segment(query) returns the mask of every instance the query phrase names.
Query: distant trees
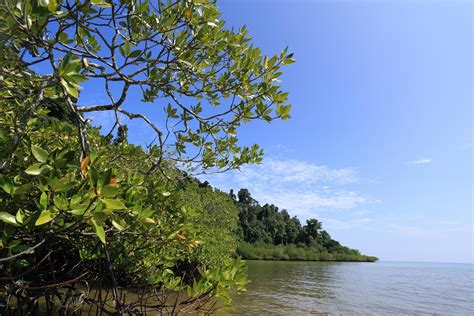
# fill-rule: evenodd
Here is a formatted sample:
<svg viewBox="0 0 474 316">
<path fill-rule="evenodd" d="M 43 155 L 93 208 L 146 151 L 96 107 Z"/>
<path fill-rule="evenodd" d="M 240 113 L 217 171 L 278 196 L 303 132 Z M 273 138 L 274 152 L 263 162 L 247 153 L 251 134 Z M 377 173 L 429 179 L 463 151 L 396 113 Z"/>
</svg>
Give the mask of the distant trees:
<svg viewBox="0 0 474 316">
<path fill-rule="evenodd" d="M 320 222 L 316 219 L 309 219 L 305 222 L 308 224 L 304 227 L 306 234 L 315 238 L 317 238 L 319 230 L 323 229 L 322 228 L 322 223 Z"/>
<path fill-rule="evenodd" d="M 282 260 L 305 261 L 343 261 L 372 262 L 376 261 L 377 257 L 361 255 L 358 251 L 345 248 L 344 251 L 332 252 L 325 250 L 316 250 L 315 248 L 304 245 L 297 245 L 293 244 L 283 245 L 276 245 L 261 243 L 253 243 L 241 242 L 237 249 L 238 253 L 244 258 L 254 260 Z"/>
<path fill-rule="evenodd" d="M 229 195 L 234 201 L 238 208 L 240 226 L 238 234 L 241 242 L 237 252 L 247 259 L 303 260 L 322 260 L 375 261 L 375 257 L 362 256 L 359 251 L 343 246 L 337 241 L 332 239 L 329 233 L 322 229 L 322 222 L 313 218 L 307 220 L 306 225 L 302 226 L 297 216 L 291 217 L 285 209 L 281 210 L 273 204 L 266 204 L 262 206 L 253 198 L 247 189 L 240 189 L 236 197 L 232 190 Z"/>
<path fill-rule="evenodd" d="M 322 223 L 316 219 L 308 219 L 305 226 L 302 226 L 297 217 L 290 217 L 289 213 L 284 209 L 280 211 L 278 207 L 272 204 L 266 204 L 262 206 L 254 199 L 251 196 L 250 192 L 246 189 L 240 189 L 237 195 L 238 199 L 235 201 L 239 209 L 239 216 L 242 234 L 242 240 L 250 242 L 263 242 L 278 245 L 282 245 L 298 243 L 303 243 L 310 245 L 313 241 L 321 239 L 318 237 L 324 232 L 324 236 L 329 236 L 327 232 L 322 230 Z"/>
</svg>

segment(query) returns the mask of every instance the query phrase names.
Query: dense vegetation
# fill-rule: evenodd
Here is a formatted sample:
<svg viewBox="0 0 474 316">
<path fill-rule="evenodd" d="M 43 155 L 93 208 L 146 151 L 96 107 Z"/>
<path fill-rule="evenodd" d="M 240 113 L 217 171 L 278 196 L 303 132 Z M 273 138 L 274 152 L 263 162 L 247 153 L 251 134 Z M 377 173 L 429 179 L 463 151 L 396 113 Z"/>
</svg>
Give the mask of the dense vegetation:
<svg viewBox="0 0 474 316">
<path fill-rule="evenodd" d="M 232 290 L 242 290 L 246 282 L 245 266 L 235 256 L 238 215 L 236 206 L 227 194 L 201 186 L 181 170 L 193 173 L 230 170 L 245 164 L 261 161 L 263 153 L 258 145 L 240 146 L 237 136 L 240 125 L 256 120 L 288 119 L 290 109 L 285 92 L 278 85 L 282 67 L 294 61 L 286 50 L 269 58 L 253 45 L 246 29 L 227 29 L 214 1 L 200 0 L 161 1 L 141 0 L 4 0 L 0 5 L 0 195 L 0 314 L 36 314 L 40 312 L 70 314 L 89 309 L 95 313 L 134 314 L 140 315 L 153 312 L 172 314 L 206 310 L 214 307 L 208 303 L 214 297 L 228 297 Z M 126 122 L 139 119 L 154 137 L 154 141 L 146 146 L 128 144 Z M 106 110 L 115 119 L 112 128 L 101 133 L 89 123 Z M 138 288 L 136 294 L 125 296 L 124 286 L 129 289 Z"/>
<path fill-rule="evenodd" d="M 323 250 L 319 247 L 312 247 L 301 244 L 277 245 L 261 243 L 254 243 L 240 242 L 236 252 L 243 258 L 250 260 L 281 260 L 304 261 L 332 261 L 355 262 L 372 262 L 377 261 L 377 257 L 361 255 L 357 250 L 351 249 L 331 251 Z"/>
<path fill-rule="evenodd" d="M 239 241 L 238 254 L 245 259 L 288 260 L 310 260 L 333 261 L 377 261 L 376 257 L 362 255 L 358 250 L 347 248 L 331 237 L 327 231 L 322 229 L 322 223 L 316 219 L 308 219 L 303 227 L 297 217 L 291 217 L 286 210 L 279 210 L 277 206 L 266 204 L 262 206 L 252 197 L 247 189 L 241 189 L 236 196 L 231 190 L 230 194 L 239 209 Z"/>
<path fill-rule="evenodd" d="M 70 135 L 76 131 L 70 123 L 60 121 L 46 108 L 41 107 L 29 121 L 29 130 L 11 155 L 12 163 L 0 177 L 1 190 L 2 258 L 11 259 L 2 263 L 1 279 L 5 286 L 1 297 L 11 299 L 17 292 L 18 305 L 38 299 L 33 295 L 45 287 L 47 293 L 55 293 L 48 288 L 56 285 L 60 288 L 79 280 L 102 284 L 106 287 L 141 287 L 166 289 L 174 292 L 186 290 L 189 295 L 179 304 L 186 304 L 190 298 L 207 298 L 208 294 L 227 296 L 230 285 L 240 288 L 246 283 L 244 266 L 235 257 L 237 218 L 236 207 L 227 194 L 207 188 L 201 188 L 192 181 L 167 180 L 157 173 L 145 176 L 140 171 L 148 169 L 150 163 L 142 149 L 119 139 L 111 140 L 99 135 L 98 130 L 90 128 L 87 134 L 91 147 L 96 149 L 78 166 L 74 162 L 80 145 Z M 64 293 L 74 309 L 84 291 Z M 22 107 L 8 108 L 6 119 L 21 115 Z M 181 179 L 179 170 L 167 166 L 167 170 L 172 179 Z M 130 303 L 127 307 L 132 312 L 135 307 Z M 13 286 L 11 281 L 23 280 Z M 113 268 L 113 274 L 106 273 Z"/>
</svg>

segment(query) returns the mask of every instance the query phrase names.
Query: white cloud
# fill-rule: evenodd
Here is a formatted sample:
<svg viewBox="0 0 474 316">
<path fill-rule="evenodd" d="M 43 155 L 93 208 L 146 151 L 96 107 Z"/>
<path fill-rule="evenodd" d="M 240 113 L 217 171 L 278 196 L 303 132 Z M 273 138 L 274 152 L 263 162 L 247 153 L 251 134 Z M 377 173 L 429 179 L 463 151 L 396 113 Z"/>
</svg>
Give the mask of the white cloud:
<svg viewBox="0 0 474 316">
<path fill-rule="evenodd" d="M 331 169 L 326 166 L 317 165 L 303 161 L 295 160 L 283 160 L 268 158 L 263 163 L 258 165 L 244 166 L 240 172 L 236 173 L 237 180 L 242 183 L 253 183 L 257 178 L 261 182 L 271 181 L 275 180 L 280 183 L 295 183 L 301 185 L 328 184 L 334 183 L 341 184 L 351 183 L 356 181 L 356 172 L 353 168 L 335 169 Z"/>
<path fill-rule="evenodd" d="M 332 169 L 323 165 L 319 165 L 299 160 L 286 160 L 267 158 L 262 164 L 244 166 L 241 171 L 234 171 L 221 174 L 209 175 L 205 177 L 211 184 L 224 190 L 247 188 L 253 196 L 262 204 L 269 203 L 274 204 L 281 208 L 287 209 L 292 215 L 296 215 L 302 220 L 314 216 L 316 212 L 351 209 L 374 200 L 346 188 L 347 185 L 357 181 L 357 171 L 352 168 Z"/>
<path fill-rule="evenodd" d="M 432 159 L 428 158 L 423 158 L 419 159 L 409 162 L 409 164 L 425 164 L 432 163 Z"/>
<path fill-rule="evenodd" d="M 365 226 L 372 223 L 373 221 L 372 219 L 367 217 L 362 217 L 364 218 L 354 218 L 346 220 L 342 220 L 330 218 L 321 218 L 322 223 L 323 223 L 326 228 L 331 230 L 336 229 L 350 229 L 356 227 Z"/>
</svg>

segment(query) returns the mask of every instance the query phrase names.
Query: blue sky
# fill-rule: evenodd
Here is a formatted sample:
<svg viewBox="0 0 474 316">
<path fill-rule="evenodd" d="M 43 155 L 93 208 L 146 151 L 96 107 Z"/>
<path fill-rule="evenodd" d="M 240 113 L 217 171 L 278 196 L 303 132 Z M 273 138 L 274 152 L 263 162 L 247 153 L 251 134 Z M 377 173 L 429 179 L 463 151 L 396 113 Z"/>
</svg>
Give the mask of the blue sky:
<svg viewBox="0 0 474 316">
<path fill-rule="evenodd" d="M 311 217 L 318 218 L 333 237 L 344 244 L 385 260 L 455 262 L 473 262 L 472 180 L 473 158 L 472 110 L 473 104 L 473 4 L 469 1 L 434 1 L 401 0 L 397 1 L 271 0 L 222 0 L 217 2 L 229 27 L 247 25 L 254 43 L 269 55 L 280 52 L 287 44 L 298 62 L 285 68 L 282 85 L 289 93 L 293 108 L 291 120 L 268 123 L 259 122 L 246 125 L 238 131 L 243 144 L 259 143 L 266 151 L 265 161 L 260 165 L 243 167 L 241 171 L 209 176 L 205 179 L 223 190 L 246 188 L 262 203 L 273 203 L 304 220 Z M 132 143 L 144 143 L 152 135 L 139 122 L 132 122 L 130 136 Z M 80 103 L 104 103 L 97 92 L 81 96 Z M 99 113 L 94 116 L 95 124 L 107 125 L 111 114 Z M 154 117 L 160 116 L 147 107 L 144 111 Z M 94 91 L 87 82 L 85 90 Z M 126 103 L 133 108 L 134 101 Z"/>
<path fill-rule="evenodd" d="M 283 122 L 250 124 L 240 130 L 242 142 L 257 142 L 265 148 L 266 158 L 262 165 L 245 167 L 239 172 L 209 177 L 210 182 L 224 189 L 247 187 L 259 201 L 276 204 L 301 218 L 318 217 L 333 237 L 345 244 L 386 260 L 473 262 L 473 244 L 472 201 L 473 121 L 473 3 L 468 1 L 277 1 L 226 0 L 218 3 L 227 23 L 234 26 L 247 25 L 254 43 L 269 54 L 276 53 L 288 45 L 295 54 L 296 63 L 286 68 L 282 84 L 289 93 L 293 105 L 292 120 Z"/>
</svg>

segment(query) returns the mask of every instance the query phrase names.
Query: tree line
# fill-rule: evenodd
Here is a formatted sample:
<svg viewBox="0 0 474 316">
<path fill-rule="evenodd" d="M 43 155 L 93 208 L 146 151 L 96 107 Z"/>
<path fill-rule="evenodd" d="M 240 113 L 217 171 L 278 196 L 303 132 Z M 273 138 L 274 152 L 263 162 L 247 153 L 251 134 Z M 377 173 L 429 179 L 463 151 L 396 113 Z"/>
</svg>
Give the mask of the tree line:
<svg viewBox="0 0 474 316">
<path fill-rule="evenodd" d="M 238 244 L 236 255 L 246 259 L 285 260 L 339 261 L 367 261 L 372 262 L 378 260 L 377 257 L 362 255 L 359 250 L 348 248 L 336 240 L 322 227 L 322 222 L 314 218 L 308 218 L 303 226 L 297 216 L 291 216 L 286 209 L 280 209 L 273 204 L 266 204 L 262 205 L 252 197 L 248 189 L 242 188 L 236 194 L 231 189 L 228 195 L 235 205 L 238 216 L 238 225 L 236 229 L 236 237 Z M 194 179 L 200 188 L 213 189 L 208 181 L 201 181 Z M 218 190 L 221 194 L 225 193 Z"/>
<path fill-rule="evenodd" d="M 288 260 L 359 261 L 375 261 L 377 257 L 364 256 L 357 250 L 342 245 L 337 241 L 331 238 L 330 234 L 322 228 L 322 222 L 314 218 L 307 219 L 306 224 L 302 225 L 296 216 L 291 217 L 286 209 L 280 210 L 276 205 L 268 204 L 260 205 L 258 201 L 253 198 L 247 189 L 240 189 L 236 196 L 232 190 L 229 194 L 238 208 L 239 216 L 239 223 L 238 238 L 242 241 L 238 249 L 238 253 L 247 259 L 273 259 Z"/>
</svg>

